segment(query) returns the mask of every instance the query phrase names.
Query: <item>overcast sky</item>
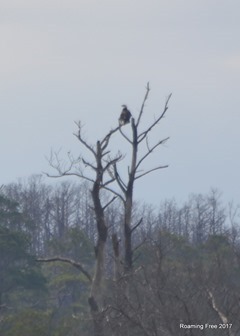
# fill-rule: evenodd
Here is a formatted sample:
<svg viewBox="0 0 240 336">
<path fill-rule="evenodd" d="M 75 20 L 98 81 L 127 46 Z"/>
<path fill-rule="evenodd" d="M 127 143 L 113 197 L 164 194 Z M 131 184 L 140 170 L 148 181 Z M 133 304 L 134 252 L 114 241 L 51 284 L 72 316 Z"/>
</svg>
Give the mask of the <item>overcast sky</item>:
<svg viewBox="0 0 240 336">
<path fill-rule="evenodd" d="M 222 191 L 225 200 L 240 202 L 240 186 L 239 182 L 240 166 L 239 148 L 240 102 L 240 5 L 239 0 L 52 0 L 0 0 L 0 100 L 1 127 L 0 138 L 1 168 L 0 184 L 13 182 L 20 178 L 50 170 L 45 157 L 49 155 L 51 149 L 57 150 L 62 147 L 62 154 L 70 150 L 77 153 L 81 148 L 72 134 L 75 130 L 74 120 L 81 120 L 85 125 L 84 130 L 87 140 L 93 143 L 116 125 L 122 104 L 127 104 L 133 115 L 137 116 L 144 96 L 146 83 L 150 82 L 151 92 L 146 108 L 146 123 L 151 122 L 163 109 L 167 95 L 173 93 L 168 112 L 157 133 L 153 134 L 152 142 L 160 137 L 170 136 L 169 142 L 154 154 L 147 166 L 152 167 L 158 164 L 169 164 L 169 168 L 156 172 L 140 181 L 136 189 L 137 197 L 151 203 L 173 197 L 180 201 L 185 200 L 190 193 L 206 193 L 213 187 Z"/>
</svg>

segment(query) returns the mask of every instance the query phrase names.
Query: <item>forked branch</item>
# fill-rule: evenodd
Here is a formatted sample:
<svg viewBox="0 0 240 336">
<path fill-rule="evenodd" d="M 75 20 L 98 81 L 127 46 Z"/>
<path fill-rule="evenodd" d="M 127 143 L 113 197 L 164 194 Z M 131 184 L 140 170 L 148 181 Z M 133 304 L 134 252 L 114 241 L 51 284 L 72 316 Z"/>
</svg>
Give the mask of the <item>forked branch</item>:
<svg viewBox="0 0 240 336">
<path fill-rule="evenodd" d="M 73 133 L 82 144 L 96 157 L 96 153 L 93 148 L 93 147 L 88 144 L 83 138 L 81 133 L 82 129 L 82 126 L 80 121 L 76 122 L 75 120 L 75 124 L 77 125 L 78 129 L 77 133 Z"/>
<path fill-rule="evenodd" d="M 168 109 L 168 104 L 170 99 L 172 95 L 171 93 L 167 98 L 166 101 L 163 112 L 162 113 L 147 129 L 147 130 L 144 131 L 138 135 L 138 143 L 139 143 L 145 139 L 148 134 L 160 121 L 160 120 L 164 118 L 164 116 L 166 113 Z"/>
</svg>

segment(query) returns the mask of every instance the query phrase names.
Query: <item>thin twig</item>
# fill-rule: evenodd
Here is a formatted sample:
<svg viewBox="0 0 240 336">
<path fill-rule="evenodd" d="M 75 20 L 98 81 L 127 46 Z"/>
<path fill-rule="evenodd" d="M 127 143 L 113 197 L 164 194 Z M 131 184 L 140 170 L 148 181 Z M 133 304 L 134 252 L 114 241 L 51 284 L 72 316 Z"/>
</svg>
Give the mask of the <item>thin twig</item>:
<svg viewBox="0 0 240 336">
<path fill-rule="evenodd" d="M 89 149 L 89 152 L 90 150 L 95 157 L 96 157 L 96 153 L 92 146 L 91 146 L 82 138 L 81 134 L 81 130 L 82 128 L 80 120 L 79 122 L 74 121 L 76 122 L 75 123 L 78 127 L 78 131 L 77 135 L 76 133 L 73 133 L 74 137 L 75 135 L 79 141 L 88 149 Z"/>
<path fill-rule="evenodd" d="M 139 124 L 143 113 L 146 101 L 147 101 L 150 90 L 149 81 L 147 84 L 145 97 L 144 98 L 141 108 L 137 121 L 136 126 L 138 127 Z"/>
</svg>

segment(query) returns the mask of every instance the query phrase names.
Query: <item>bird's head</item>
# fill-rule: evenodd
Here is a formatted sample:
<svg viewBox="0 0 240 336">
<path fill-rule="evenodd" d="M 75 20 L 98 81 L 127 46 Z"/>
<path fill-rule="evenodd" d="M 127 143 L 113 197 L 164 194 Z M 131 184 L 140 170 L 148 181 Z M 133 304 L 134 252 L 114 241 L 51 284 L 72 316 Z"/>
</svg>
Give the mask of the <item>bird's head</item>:
<svg viewBox="0 0 240 336">
<path fill-rule="evenodd" d="M 120 106 L 124 107 L 122 108 L 127 108 L 127 105 L 124 104 Z"/>
</svg>

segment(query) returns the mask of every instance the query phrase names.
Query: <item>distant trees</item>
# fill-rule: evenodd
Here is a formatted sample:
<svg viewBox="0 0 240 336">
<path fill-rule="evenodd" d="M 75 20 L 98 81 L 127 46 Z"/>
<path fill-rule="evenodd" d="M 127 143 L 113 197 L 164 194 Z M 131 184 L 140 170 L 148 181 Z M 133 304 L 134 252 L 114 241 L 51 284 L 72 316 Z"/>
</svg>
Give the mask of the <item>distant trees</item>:
<svg viewBox="0 0 240 336">
<path fill-rule="evenodd" d="M 26 215 L 19 210 L 17 203 L 12 201 L 0 194 L 0 253 L 1 257 L 0 262 L 0 328 L 4 335 L 10 335 L 11 328 L 8 327 L 8 321 L 11 316 L 16 316 L 18 311 L 24 310 L 27 307 L 36 306 L 41 307 L 37 303 L 43 298 L 46 293 L 45 280 L 40 269 L 36 264 L 33 256 L 31 253 L 31 241 L 28 233 L 31 227 L 31 223 Z"/>
<path fill-rule="evenodd" d="M 102 284 L 102 304 L 100 312 L 104 316 L 102 323 L 106 335 L 122 336 L 123 334 L 138 335 L 186 335 L 186 330 L 179 330 L 180 321 L 186 324 L 205 323 L 222 323 L 222 319 L 232 325 L 231 330 L 222 330 L 221 335 L 237 335 L 240 330 L 238 319 L 240 308 L 238 303 L 240 286 L 240 240 L 237 208 L 232 207 L 228 218 L 228 208 L 223 206 L 218 192 L 211 191 L 206 195 L 192 195 L 187 202 L 180 207 L 175 201 L 163 201 L 158 209 L 153 209 L 150 204 L 135 205 L 133 219 L 142 218 L 141 224 L 134 232 L 133 244 L 138 247 L 133 254 L 134 266 L 131 272 L 125 272 L 123 267 L 124 255 L 121 249 L 121 232 L 116 232 L 119 245 L 119 258 L 121 273 L 114 277 L 115 254 L 110 238 L 106 246 L 104 280 Z M 91 320 L 88 315 L 88 300 L 92 282 L 78 269 L 79 264 L 91 277 L 94 272 L 94 240 L 88 234 L 90 230 L 94 233 L 95 221 L 89 220 L 88 212 L 84 223 L 85 205 L 84 197 L 77 193 L 72 204 L 81 204 L 81 207 L 73 207 L 65 231 L 63 241 L 59 237 L 55 215 L 58 211 L 58 207 L 51 207 L 49 223 L 50 239 L 39 230 L 34 232 L 40 235 L 31 239 L 31 231 L 36 225 L 31 218 L 20 210 L 31 192 L 31 180 L 21 185 L 26 195 L 20 199 L 20 204 L 11 202 L 4 197 L 1 208 L 1 224 L 0 247 L 2 259 L 0 275 L 7 279 L 0 282 L 2 294 L 0 331 L 8 336 L 35 332 L 41 334 L 44 330 L 59 336 L 65 336 L 66 332 L 73 336 L 78 333 L 87 336 L 92 333 Z M 28 274 L 29 270 L 39 271 L 30 252 L 35 250 L 31 245 L 40 240 L 45 248 L 38 257 L 49 260 L 59 255 L 62 261 L 46 262 L 42 264 L 42 271 L 46 277 L 48 290 L 48 299 L 41 294 L 44 283 L 43 279 L 38 283 Z M 74 185 L 67 181 L 55 186 L 46 186 L 41 180 L 38 186 L 39 193 L 49 187 L 49 193 L 45 194 L 42 200 L 35 203 L 35 213 L 39 213 L 42 204 L 48 199 L 49 204 L 53 204 L 57 193 L 60 197 L 62 190 L 75 190 Z M 109 226 L 113 222 L 116 228 L 122 224 L 122 208 L 113 202 L 105 209 L 105 219 Z M 201 239 L 197 240 L 199 229 L 196 220 L 203 208 L 205 211 Z M 220 223 L 214 235 L 212 228 L 213 219 L 212 203 L 216 204 L 214 211 L 216 222 Z M 16 184 L 4 187 L 5 193 L 18 189 Z M 191 335 L 197 336 L 203 333 L 199 330 L 191 330 Z M 212 330 L 204 330 L 206 336 L 212 336 Z M 39 322 L 25 324 L 30 319 Z M 76 262 L 76 266 L 70 264 L 70 260 Z M 5 235 L 6 228 L 11 235 Z M 84 190 L 85 186 L 79 185 L 80 189 Z M 28 272 L 22 272 L 27 267 Z M 65 183 L 70 184 L 67 189 Z M 6 285 L 10 285 L 9 291 Z"/>
</svg>

